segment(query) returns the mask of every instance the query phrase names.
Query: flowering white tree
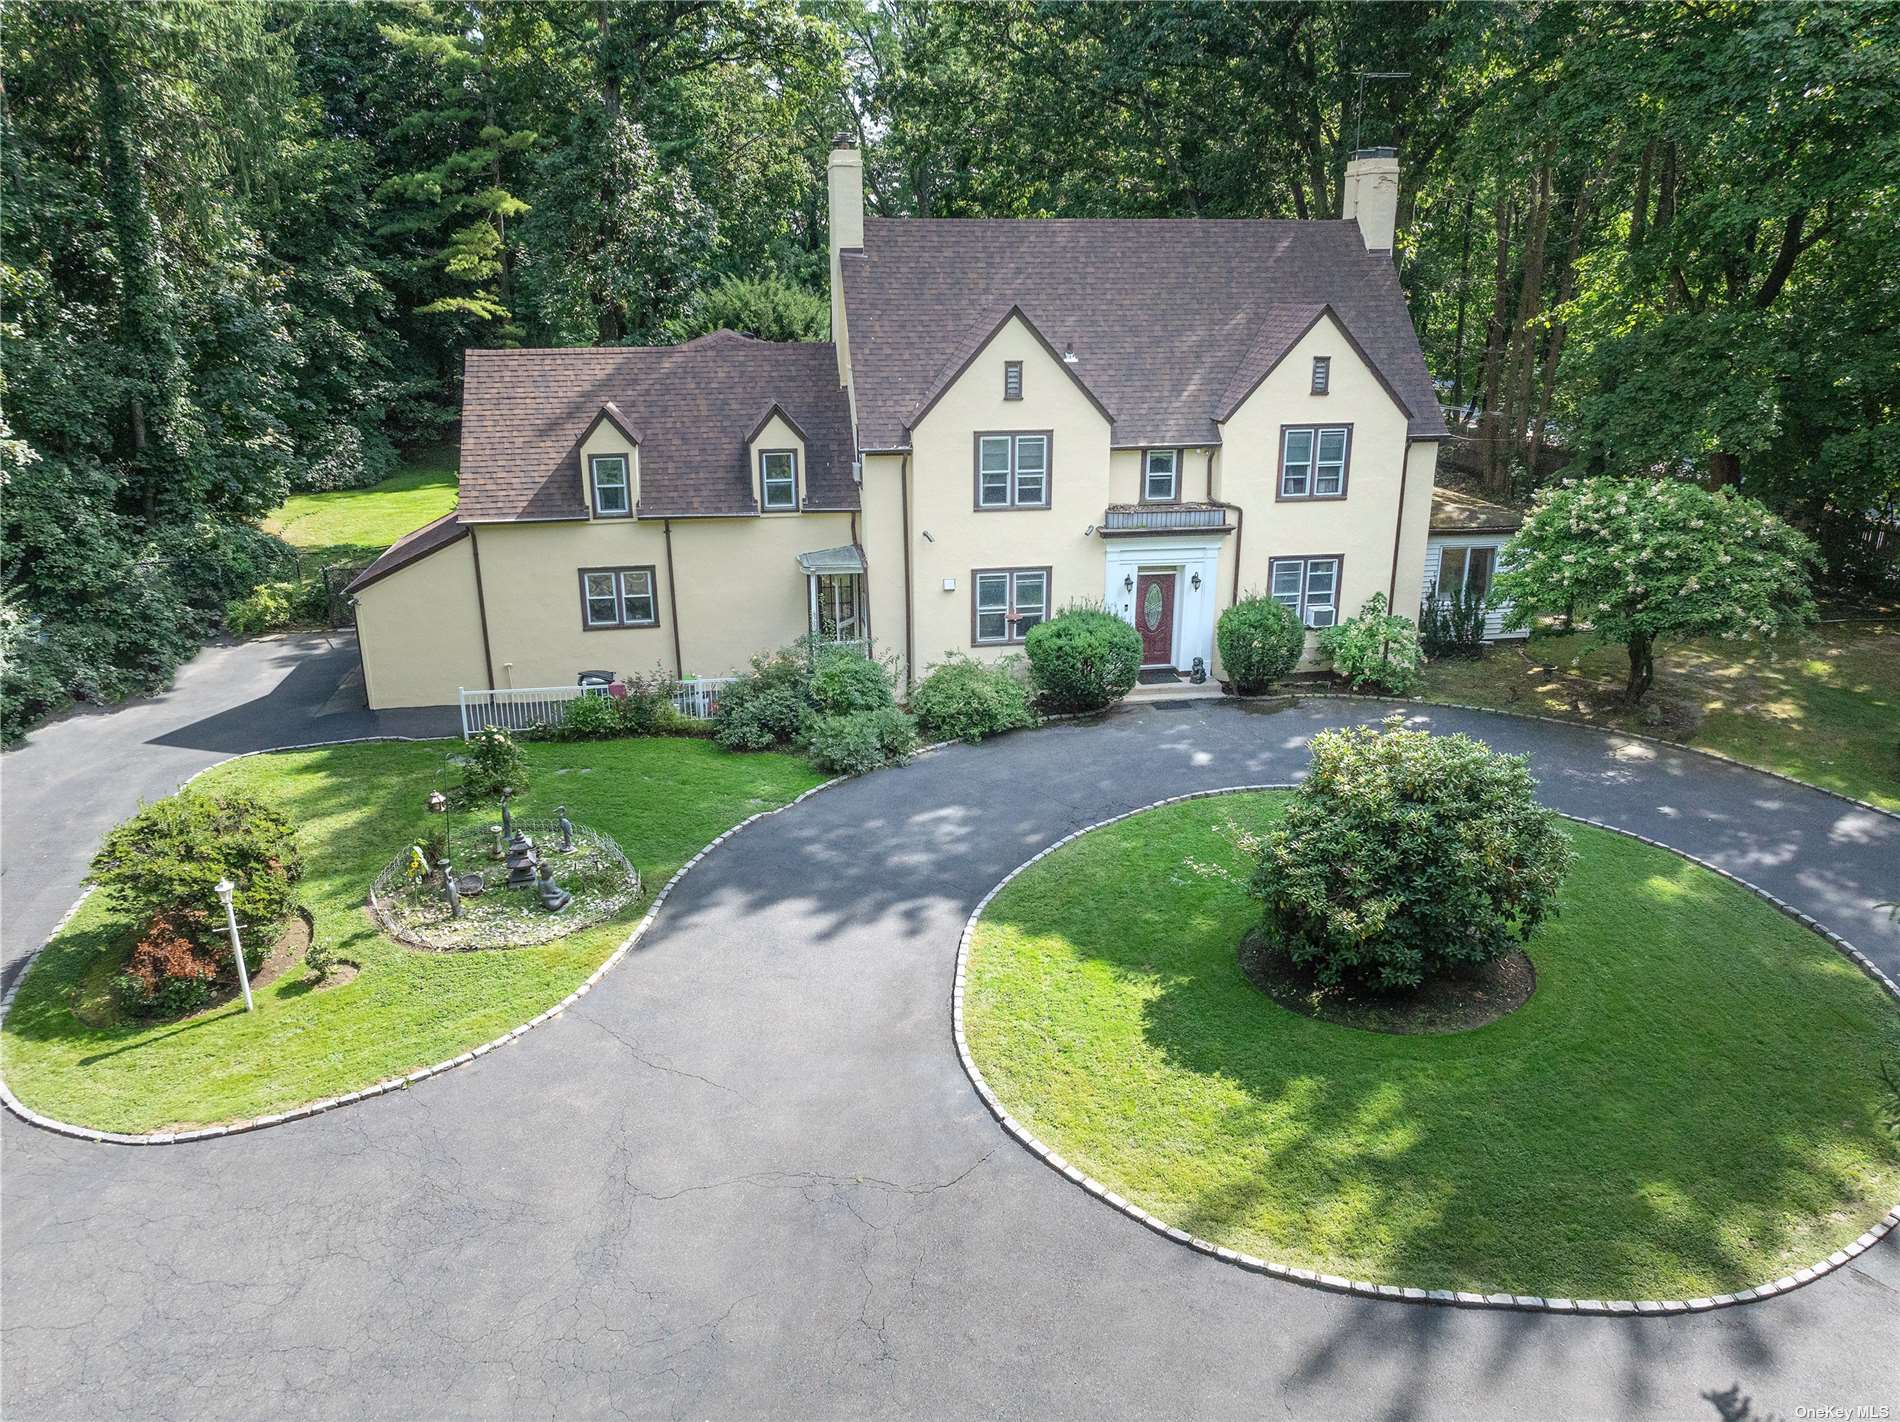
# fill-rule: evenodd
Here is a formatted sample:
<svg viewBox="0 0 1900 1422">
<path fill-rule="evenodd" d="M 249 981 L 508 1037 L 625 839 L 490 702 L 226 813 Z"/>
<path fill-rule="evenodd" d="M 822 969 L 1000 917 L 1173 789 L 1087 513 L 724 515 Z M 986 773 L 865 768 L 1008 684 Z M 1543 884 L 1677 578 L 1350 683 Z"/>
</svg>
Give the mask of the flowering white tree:
<svg viewBox="0 0 1900 1422">
<path fill-rule="evenodd" d="M 1677 480 L 1641 481 L 1600 477 L 1568 481 L 1542 492 L 1524 525 L 1499 559 L 1510 569 L 1497 579 L 1493 596 L 1511 603 L 1510 625 L 1524 627 L 1540 614 L 1571 612 L 1603 641 L 1624 643 L 1630 657 L 1625 699 L 1633 706 L 1652 685 L 1657 643 L 1672 638 L 1764 636 L 1811 621 L 1815 613 L 1808 575 L 1816 555 L 1811 542 L 1757 501 L 1723 488 L 1714 492 Z"/>
</svg>

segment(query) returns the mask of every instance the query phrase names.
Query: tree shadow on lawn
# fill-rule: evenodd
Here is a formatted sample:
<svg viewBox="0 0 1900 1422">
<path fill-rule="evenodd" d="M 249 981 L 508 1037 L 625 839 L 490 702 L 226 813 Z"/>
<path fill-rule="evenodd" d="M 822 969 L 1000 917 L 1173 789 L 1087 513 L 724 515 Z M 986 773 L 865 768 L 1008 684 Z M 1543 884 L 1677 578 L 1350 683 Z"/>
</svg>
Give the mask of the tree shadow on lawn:
<svg viewBox="0 0 1900 1422">
<path fill-rule="evenodd" d="M 1779 962 L 1794 1006 L 1775 1011 L 1775 987 L 1733 979 L 1763 969 L 1776 950 L 1724 942 L 1738 924 L 1713 875 L 1626 841 L 1610 841 L 1578 869 L 1566 891 L 1564 912 L 1529 944 L 1540 990 L 1519 1012 L 1473 1033 L 1403 1038 L 1315 1022 L 1279 1008 L 1243 978 L 1233 950 L 1256 910 L 1233 883 L 1182 883 L 1170 838 L 1127 857 L 1096 856 L 1098 910 L 1079 923 L 1064 895 L 1005 892 L 985 917 L 1026 934 L 1065 941 L 1078 966 L 1053 946 L 1037 1006 L 1016 1008 L 1021 1037 L 1052 1042 L 1033 1101 L 1003 1089 L 1004 1100 L 1053 1144 L 1126 1195 L 1190 1232 L 1270 1259 L 1395 1283 L 1580 1297 L 1680 1297 L 1738 1290 L 1810 1263 L 1855 1236 L 1890 1200 L 1871 1202 L 1869 1172 L 1900 1157 L 1879 1135 L 1872 1089 L 1881 1033 L 1867 1041 L 1867 998 L 1836 1000 L 1853 969 L 1826 951 Z M 1195 853 L 1210 859 L 1225 847 L 1210 831 Z M 1081 872 L 1075 856 L 1050 861 L 1055 873 Z M 1813 991 L 1834 1014 L 1815 1026 Z"/>
</svg>

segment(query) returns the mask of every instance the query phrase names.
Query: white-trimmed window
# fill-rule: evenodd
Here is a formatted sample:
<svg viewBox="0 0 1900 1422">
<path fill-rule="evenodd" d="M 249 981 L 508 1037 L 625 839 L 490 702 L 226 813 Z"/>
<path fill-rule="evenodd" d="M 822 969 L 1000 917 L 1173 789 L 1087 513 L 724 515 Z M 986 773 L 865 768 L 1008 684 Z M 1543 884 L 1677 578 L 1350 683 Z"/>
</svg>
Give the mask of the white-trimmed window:
<svg viewBox="0 0 1900 1422">
<path fill-rule="evenodd" d="M 1350 427 L 1293 426 L 1284 428 L 1279 493 L 1280 499 L 1319 498 L 1341 498 L 1346 493 L 1350 445 Z"/>
<path fill-rule="evenodd" d="M 1049 568 L 976 570 L 972 575 L 972 642 L 977 645 L 997 645 L 1022 642 L 1031 628 L 1047 618 L 1049 607 Z"/>
<path fill-rule="evenodd" d="M 979 510 L 1026 507 L 1039 508 L 1050 506 L 1050 436 L 1048 432 L 1030 433 L 987 433 L 976 436 L 975 505 Z"/>
<path fill-rule="evenodd" d="M 1341 560 L 1335 556 L 1324 557 L 1278 558 L 1270 560 L 1270 595 L 1293 611 L 1304 626 L 1311 628 L 1332 627 L 1338 620 L 1338 590 Z"/>
<path fill-rule="evenodd" d="M 584 631 L 630 627 L 656 627 L 658 622 L 655 568 L 651 566 L 642 567 L 581 569 L 580 578 Z"/>
<path fill-rule="evenodd" d="M 602 517 L 626 517 L 631 513 L 629 459 L 623 455 L 597 455 L 590 458 L 589 466 L 595 515 Z"/>
<path fill-rule="evenodd" d="M 760 452 L 760 506 L 764 511 L 773 512 L 796 511 L 798 507 L 797 454 L 795 450 L 766 450 Z"/>
<path fill-rule="evenodd" d="M 1432 595 L 1449 597 L 1453 592 L 1460 592 L 1473 599 L 1487 599 L 1497 567 L 1497 548 L 1493 546 L 1441 547 L 1438 571 Z"/>
<path fill-rule="evenodd" d="M 1171 449 L 1145 451 L 1142 496 L 1144 502 L 1175 502 L 1179 497 L 1179 451 Z"/>
</svg>

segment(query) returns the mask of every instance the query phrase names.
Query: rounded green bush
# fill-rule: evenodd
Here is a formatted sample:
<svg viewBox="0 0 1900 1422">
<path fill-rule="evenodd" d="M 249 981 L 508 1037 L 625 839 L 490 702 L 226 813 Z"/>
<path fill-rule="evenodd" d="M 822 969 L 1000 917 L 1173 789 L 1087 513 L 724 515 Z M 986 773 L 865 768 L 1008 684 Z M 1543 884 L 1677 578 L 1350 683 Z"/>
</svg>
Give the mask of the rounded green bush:
<svg viewBox="0 0 1900 1422">
<path fill-rule="evenodd" d="M 1465 735 L 1437 736 L 1403 729 L 1395 716 L 1383 727 L 1361 726 L 1320 732 L 1311 740 L 1312 772 L 1291 799 L 1282 823 L 1266 835 L 1250 891 L 1265 904 L 1265 926 L 1270 942 L 1328 986 L 1346 983 L 1377 990 L 1408 989 L 1454 968 L 1489 962 L 1509 952 L 1556 908 L 1559 891 L 1575 856 L 1555 814 L 1538 805 L 1525 757 L 1501 755 Z"/>
<path fill-rule="evenodd" d="M 812 716 L 807 722 L 803 741 L 810 758 L 822 770 L 832 774 L 861 774 L 884 765 L 907 761 L 917 748 L 916 729 L 912 719 L 893 705 L 873 710 Z"/>
<path fill-rule="evenodd" d="M 804 658 L 787 650 L 753 657 L 751 670 L 722 689 L 714 719 L 714 740 L 728 750 L 760 751 L 791 743 L 798 735 L 807 710 L 811 670 Z"/>
<path fill-rule="evenodd" d="M 933 740 L 959 739 L 975 742 L 987 736 L 1034 724 L 1027 688 L 1012 662 L 986 664 L 960 654 L 952 654 L 945 662 L 935 665 L 912 691 L 908 704 L 924 735 Z"/>
<path fill-rule="evenodd" d="M 820 650 L 816 655 L 808 689 L 809 700 L 819 714 L 837 715 L 880 710 L 894 705 L 892 689 L 883 669 L 875 661 L 847 648 L 834 647 Z"/>
<path fill-rule="evenodd" d="M 224 930 L 216 884 L 227 877 L 234 883 L 233 908 L 240 925 L 251 938 L 284 922 L 294 907 L 293 885 L 302 875 L 302 859 L 289 819 L 264 800 L 238 791 L 218 794 L 187 790 L 148 805 L 107 836 L 92 863 L 89 878 L 112 904 L 142 925 L 161 913 L 187 916 L 213 938 Z"/>
<path fill-rule="evenodd" d="M 1297 664 L 1304 650 L 1305 630 L 1294 611 L 1271 597 L 1256 594 L 1245 597 L 1220 614 L 1215 631 L 1223 668 L 1236 693 L 1247 696 L 1265 691 L 1273 682 L 1288 674 Z"/>
<path fill-rule="evenodd" d="M 1133 626 L 1098 606 L 1076 605 L 1030 629 L 1025 642 L 1034 683 L 1046 709 L 1056 712 L 1088 712 L 1104 709 L 1125 695 L 1136 682 L 1141 662 L 1141 637 Z"/>
</svg>

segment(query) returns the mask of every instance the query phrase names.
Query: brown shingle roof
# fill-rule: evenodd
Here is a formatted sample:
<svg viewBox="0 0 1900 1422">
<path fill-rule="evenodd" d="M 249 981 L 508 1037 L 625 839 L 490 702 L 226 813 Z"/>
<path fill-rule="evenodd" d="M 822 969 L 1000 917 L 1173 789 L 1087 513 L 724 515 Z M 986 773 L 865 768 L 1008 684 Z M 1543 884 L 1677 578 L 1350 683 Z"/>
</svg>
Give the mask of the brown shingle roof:
<svg viewBox="0 0 1900 1422">
<path fill-rule="evenodd" d="M 1521 527 L 1524 516 L 1520 511 L 1483 500 L 1455 488 L 1440 486 L 1433 489 L 1430 531 L 1442 533 L 1493 532 L 1514 532 Z"/>
<path fill-rule="evenodd" d="M 1097 220 L 866 219 L 864 248 L 842 256 L 861 447 L 906 448 L 908 419 L 979 322 L 961 313 L 991 313 L 1019 303 L 1055 345 L 1073 344 L 1076 373 L 1113 413 L 1115 445 L 1213 444 L 1219 441 L 1218 419 L 1250 369 L 1269 369 L 1324 306 L 1329 306 L 1409 413 L 1413 437 L 1442 437 L 1445 428 L 1389 254 L 1366 252 L 1355 222 L 1119 219 Z"/>
<path fill-rule="evenodd" d="M 776 403 L 806 436 L 805 503 L 810 508 L 857 508 L 848 402 L 837 376 L 835 347 L 828 343 L 768 343 L 723 330 L 679 346 L 466 352 L 461 447 L 461 518 L 466 522 L 586 518 L 579 458 L 580 442 L 603 415 L 639 435 L 641 517 L 756 514 L 756 494 L 745 445 L 764 408 Z"/>
<path fill-rule="evenodd" d="M 468 535 L 468 529 L 459 522 L 458 512 L 452 511 L 397 540 L 361 572 L 345 589 L 346 595 L 354 594 L 371 584 L 407 565 Z"/>
</svg>

